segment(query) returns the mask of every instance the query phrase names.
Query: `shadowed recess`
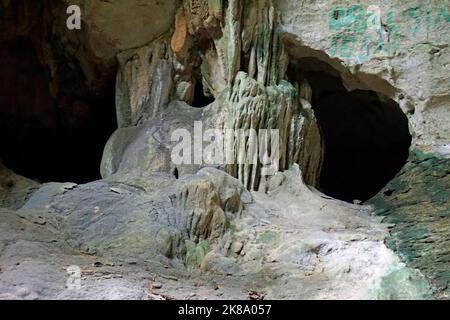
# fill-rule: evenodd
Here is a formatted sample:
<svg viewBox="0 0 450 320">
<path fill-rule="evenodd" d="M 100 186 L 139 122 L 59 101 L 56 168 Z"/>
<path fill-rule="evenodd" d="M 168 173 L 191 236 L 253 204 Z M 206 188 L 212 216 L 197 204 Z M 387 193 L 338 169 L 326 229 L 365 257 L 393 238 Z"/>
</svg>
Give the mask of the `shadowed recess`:
<svg viewBox="0 0 450 320">
<path fill-rule="evenodd" d="M 55 58 L 58 64 L 58 79 L 52 83 L 50 73 L 47 66 L 41 62 L 33 42 L 25 38 L 17 38 L 13 40 L 0 42 L 0 124 L 0 158 L 5 165 L 19 174 L 43 182 L 53 181 L 57 182 L 68 181 L 83 183 L 100 178 L 99 169 L 103 148 L 107 140 L 116 127 L 116 120 L 114 104 L 114 82 L 95 94 L 88 91 L 85 84 L 85 80 L 79 66 L 72 60 L 68 60 L 62 52 Z"/>
<path fill-rule="evenodd" d="M 351 202 L 355 200 L 365 201 L 376 195 L 399 172 L 406 162 L 411 144 L 411 137 L 408 127 L 408 120 L 396 102 L 370 90 L 361 90 L 347 91 L 342 82 L 339 73 L 325 62 L 311 58 L 302 58 L 289 68 L 289 77 L 293 80 L 307 79 L 312 89 L 312 105 L 319 123 L 324 141 L 324 159 L 320 182 L 320 189 L 326 194 L 335 198 Z"/>
</svg>

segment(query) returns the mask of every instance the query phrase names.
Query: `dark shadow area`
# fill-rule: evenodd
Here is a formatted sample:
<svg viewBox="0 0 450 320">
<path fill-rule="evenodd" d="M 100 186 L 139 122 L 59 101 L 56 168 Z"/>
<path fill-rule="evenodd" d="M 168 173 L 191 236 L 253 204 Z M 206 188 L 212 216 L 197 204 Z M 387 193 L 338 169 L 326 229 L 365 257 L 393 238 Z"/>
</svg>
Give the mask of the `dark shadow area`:
<svg viewBox="0 0 450 320">
<path fill-rule="evenodd" d="M 375 92 L 371 91 L 357 90 L 348 92 L 342 83 L 339 73 L 327 64 L 316 59 L 305 58 L 290 67 L 289 78 L 298 81 L 306 78 L 312 87 L 312 105 L 321 129 L 325 147 L 323 168 L 321 173 L 320 186 L 321 191 L 335 198 L 351 202 L 355 200 L 365 201 L 376 195 L 403 167 L 408 157 L 411 138 L 408 127 L 408 120 L 396 102 L 389 99 L 384 99 Z"/>
<path fill-rule="evenodd" d="M 17 38 L 13 40 L 0 42 L 0 158 L 7 167 L 19 174 L 43 182 L 58 182 L 69 181 L 79 183 L 89 182 L 100 178 L 99 168 L 104 145 L 117 126 L 114 102 L 114 82 L 96 94 L 90 93 L 86 87 L 82 71 L 73 59 L 69 60 L 62 55 L 55 57 L 58 68 L 58 80 L 53 79 L 47 66 L 43 64 L 33 43 L 25 38 Z"/>
<path fill-rule="evenodd" d="M 204 89 L 202 81 L 201 78 L 196 81 L 196 83 L 194 91 L 194 98 L 192 104 L 192 106 L 197 108 L 201 108 L 205 107 L 214 102 L 214 98 L 211 96 L 206 95 Z"/>
</svg>

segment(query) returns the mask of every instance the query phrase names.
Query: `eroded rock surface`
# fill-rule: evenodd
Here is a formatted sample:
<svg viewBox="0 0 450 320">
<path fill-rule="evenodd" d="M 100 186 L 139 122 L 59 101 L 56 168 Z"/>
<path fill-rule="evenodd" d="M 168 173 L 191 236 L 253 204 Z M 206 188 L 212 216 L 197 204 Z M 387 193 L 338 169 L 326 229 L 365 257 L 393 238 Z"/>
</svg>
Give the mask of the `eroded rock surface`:
<svg viewBox="0 0 450 320">
<path fill-rule="evenodd" d="M 216 169 L 204 169 L 194 176 L 185 176 L 178 180 L 163 174 L 135 174 L 113 176 L 105 180 L 85 185 L 65 184 L 47 184 L 40 187 L 20 210 L 2 209 L 0 264 L 0 286 L 3 298 L 34 299 L 64 298 L 75 299 L 154 299 L 168 297 L 182 299 L 225 298 L 248 299 L 248 292 L 256 291 L 268 298 L 283 299 L 430 298 L 430 292 L 425 281 L 420 274 L 405 267 L 383 243 L 387 231 L 376 219 L 369 216 L 369 208 L 326 199 L 323 195 L 304 186 L 298 166 L 283 174 L 280 185 L 272 185 L 269 194 L 262 192 L 250 194 L 239 181 Z M 69 266 L 78 266 L 81 271 L 81 290 L 72 290 L 67 285 L 71 275 L 66 272 Z M 399 286 L 393 286 L 392 281 L 399 281 Z"/>
<path fill-rule="evenodd" d="M 449 149 L 449 7 L 438 1 L 423 5 L 410 0 L 397 3 L 382 0 L 377 8 L 366 0 L 357 5 L 347 1 L 329 5 L 329 1 L 211 0 L 156 1 L 74 1 L 83 11 L 83 30 L 69 33 L 65 26 L 67 0 L 55 4 L 44 0 L 33 2 L 0 2 L 0 13 L 12 27 L 2 27 L 0 53 L 19 68 L 10 44 L 25 58 L 32 54 L 36 64 L 31 109 L 18 107 L 28 103 L 14 98 L 2 107 L 2 124 L 11 114 L 27 127 L 37 119 L 48 129 L 66 128 L 90 136 L 91 131 L 82 125 L 91 113 L 112 110 L 114 97 L 118 127 L 104 148 L 101 172 L 103 179 L 85 184 L 65 183 L 41 183 L 18 176 L 0 165 L 0 298 L 33 299 L 244 299 L 254 296 L 277 299 L 411 299 L 448 298 L 449 268 L 448 230 Z M 317 96 L 324 94 L 305 76 L 309 71 L 331 73 L 347 91 L 362 90 L 377 103 L 394 108 L 398 105 L 409 120 L 413 147 L 407 164 L 392 182 L 365 206 L 356 198 L 353 205 L 319 193 L 326 144 L 317 112 Z M 233 163 L 173 163 L 173 133 L 177 130 L 193 135 L 197 121 L 206 129 L 279 130 L 280 150 L 273 173 L 267 174 L 249 159 L 239 162 L 239 155 L 260 148 L 251 139 L 234 137 L 228 143 L 233 153 Z M 28 78 L 15 78 L 17 97 Z M 26 47 L 14 42 L 17 37 L 25 39 Z M 202 151 L 194 148 L 191 160 Z M 5 66 L 5 77 L 14 70 Z M 70 287 L 79 280 L 80 288 Z"/>
<path fill-rule="evenodd" d="M 440 297 L 448 299 L 448 288 L 450 280 L 448 268 L 449 260 L 449 233 L 450 217 L 449 204 L 450 166 L 449 159 L 430 153 L 424 153 L 419 150 L 414 150 L 407 164 L 399 175 L 376 197 L 370 201 L 374 206 L 378 215 L 385 216 L 384 222 L 391 224 L 390 235 L 388 239 L 389 247 L 399 253 L 403 260 L 413 267 L 419 269 L 431 280 Z"/>
</svg>

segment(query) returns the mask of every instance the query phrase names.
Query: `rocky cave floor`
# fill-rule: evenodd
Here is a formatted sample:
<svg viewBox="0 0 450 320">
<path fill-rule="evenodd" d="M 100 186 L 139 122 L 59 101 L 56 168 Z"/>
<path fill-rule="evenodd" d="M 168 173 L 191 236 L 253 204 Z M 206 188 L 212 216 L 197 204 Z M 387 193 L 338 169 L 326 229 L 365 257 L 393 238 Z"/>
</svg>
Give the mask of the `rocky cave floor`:
<svg viewBox="0 0 450 320">
<path fill-rule="evenodd" d="M 410 0 L 383 5 L 375 21 L 373 7 L 368 1 L 333 3 L 329 1 L 233 1 L 179 0 L 79 1 L 83 28 L 69 31 L 66 22 L 68 1 L 0 1 L 0 128 L 0 206 L 0 299 L 434 299 L 450 298 L 450 159 L 449 94 L 450 40 L 448 7 L 437 2 L 422 6 Z M 221 169 L 180 165 L 171 160 L 171 136 L 178 129 L 195 136 L 195 122 L 207 128 L 280 130 L 282 145 L 278 173 L 260 186 L 261 168 L 239 163 L 237 155 L 253 149 L 254 143 L 241 143 L 236 136 L 229 142 L 237 158 Z M 362 18 L 366 15 L 371 23 L 380 20 L 379 28 L 371 30 Z M 194 158 L 200 154 L 194 145 Z"/>
<path fill-rule="evenodd" d="M 9 299 L 279 299 L 412 299 L 447 298 L 445 280 L 448 275 L 448 251 L 445 247 L 449 240 L 444 228 L 450 217 L 442 214 L 442 205 L 437 220 L 440 230 L 432 220 L 433 210 L 428 211 L 428 220 L 403 221 L 410 229 L 381 222 L 383 218 L 375 216 L 374 205 L 357 205 L 335 200 L 303 184 L 300 172 L 296 166 L 290 170 L 276 175 L 267 185 L 267 193 L 243 191 L 238 181 L 215 169 L 204 169 L 196 175 L 188 175 L 179 179 L 163 174 L 130 173 L 82 185 L 70 183 L 50 183 L 42 185 L 17 175 L 3 167 L 1 171 L 0 248 L 0 299 Z M 161 225 L 180 226 L 179 217 L 169 209 L 179 203 L 185 208 L 203 197 L 205 180 L 208 188 L 216 189 L 221 200 L 238 190 L 242 207 L 228 223 L 225 231 L 209 245 L 197 239 L 194 250 L 186 249 L 176 253 L 174 241 L 164 236 L 151 237 Z M 423 251 L 434 255 L 433 269 L 441 271 L 439 292 L 418 269 L 414 269 L 390 249 L 398 249 L 386 242 L 391 228 L 401 230 L 394 233 L 394 243 L 407 243 L 413 267 L 418 268 L 428 263 L 416 259 Z M 431 236 L 438 237 L 436 247 L 429 240 L 426 248 L 416 248 L 421 242 L 405 235 L 413 226 L 420 228 L 424 240 L 427 228 Z M 81 271 L 81 286 L 77 291 L 67 287 L 71 276 L 67 271 L 69 266 L 78 266 Z M 397 199 L 395 192 L 402 196 L 411 192 L 387 186 L 389 197 Z M 187 190 L 186 197 L 177 202 L 180 185 Z M 449 172 L 444 170 L 440 176 L 442 183 L 448 183 Z M 399 206 L 384 204 L 385 211 Z M 389 215 L 390 222 L 401 213 Z M 215 197 L 207 197 L 209 206 Z"/>
</svg>

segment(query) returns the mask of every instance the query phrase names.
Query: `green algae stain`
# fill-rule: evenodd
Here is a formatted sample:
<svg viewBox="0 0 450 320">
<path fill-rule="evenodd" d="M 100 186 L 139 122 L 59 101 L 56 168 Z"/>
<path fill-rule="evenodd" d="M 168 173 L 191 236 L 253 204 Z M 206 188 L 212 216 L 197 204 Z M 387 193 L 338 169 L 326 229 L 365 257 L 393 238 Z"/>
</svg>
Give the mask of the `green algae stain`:
<svg viewBox="0 0 450 320">
<path fill-rule="evenodd" d="M 426 280 L 421 276 L 419 272 L 405 267 L 400 266 L 391 271 L 385 276 L 384 276 L 379 284 L 369 292 L 368 299 L 387 300 L 428 300 L 433 299 L 433 294 Z"/>
<path fill-rule="evenodd" d="M 259 235 L 256 241 L 258 243 L 268 244 L 277 241 L 278 237 L 278 236 L 275 232 L 271 231 L 266 231 Z"/>
<path fill-rule="evenodd" d="M 373 206 L 375 215 L 384 216 L 383 222 L 394 224 L 386 241 L 387 246 L 398 254 L 410 267 L 419 269 L 432 284 L 437 295 L 450 293 L 450 173 L 450 159 L 445 159 L 433 154 L 428 154 L 413 148 L 410 155 L 408 162 L 400 174 L 392 181 L 375 197 L 368 202 Z"/>
<path fill-rule="evenodd" d="M 199 243 L 196 243 L 192 241 L 188 240 L 185 242 L 186 248 L 186 266 L 189 268 L 195 269 L 200 267 L 206 255 L 210 250 L 210 245 L 208 241 L 204 240 L 199 241 Z"/>
</svg>

